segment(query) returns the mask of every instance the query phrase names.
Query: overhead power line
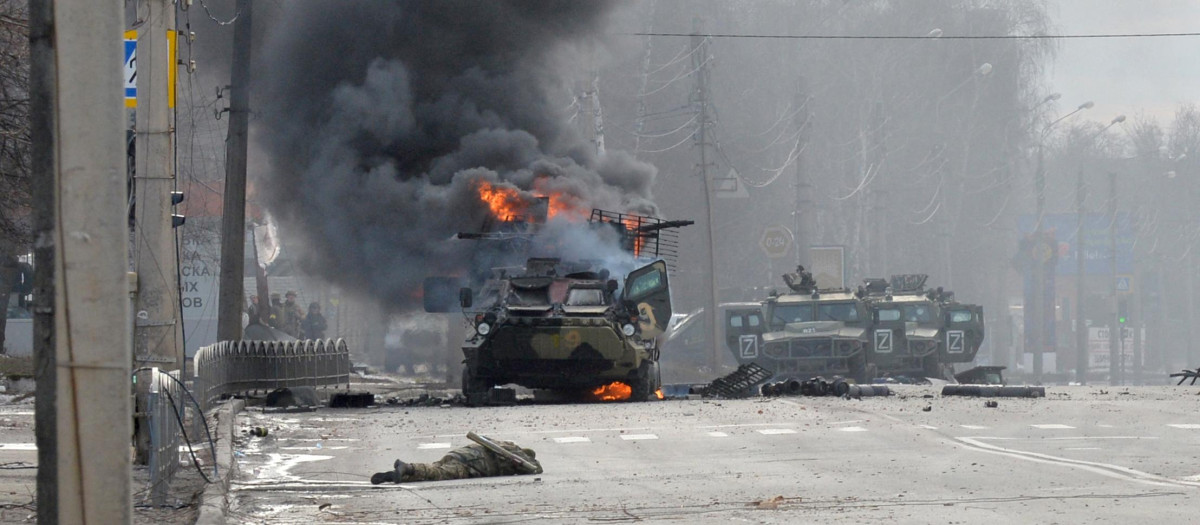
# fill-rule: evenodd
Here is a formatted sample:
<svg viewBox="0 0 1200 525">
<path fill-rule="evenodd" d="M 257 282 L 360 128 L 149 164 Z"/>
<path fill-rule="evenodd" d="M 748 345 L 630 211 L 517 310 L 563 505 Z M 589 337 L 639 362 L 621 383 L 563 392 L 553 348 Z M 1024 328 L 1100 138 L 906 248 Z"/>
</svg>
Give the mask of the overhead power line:
<svg viewBox="0 0 1200 525">
<path fill-rule="evenodd" d="M 851 35 L 798 35 L 776 34 L 707 34 L 685 33 L 643 33 L 617 33 L 623 36 L 695 37 L 730 39 L 773 39 L 796 40 L 1043 40 L 1066 39 L 1104 39 L 1129 38 L 1193 37 L 1200 37 L 1200 32 L 1156 33 L 1103 34 L 1017 35 Z"/>
</svg>

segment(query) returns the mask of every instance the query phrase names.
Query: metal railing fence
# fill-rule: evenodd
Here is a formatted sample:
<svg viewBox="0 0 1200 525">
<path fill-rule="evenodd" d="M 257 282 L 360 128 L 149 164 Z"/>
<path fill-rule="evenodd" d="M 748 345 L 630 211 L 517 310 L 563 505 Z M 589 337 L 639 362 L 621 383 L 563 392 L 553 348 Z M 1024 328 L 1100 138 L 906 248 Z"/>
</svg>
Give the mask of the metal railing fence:
<svg viewBox="0 0 1200 525">
<path fill-rule="evenodd" d="M 171 480 L 180 467 L 179 451 L 182 443 L 182 423 L 186 416 L 186 395 L 179 380 L 179 370 L 167 373 L 151 367 L 148 378 L 149 382 L 146 397 L 146 407 L 149 417 L 145 420 L 149 426 L 150 442 L 149 454 L 150 490 L 152 503 L 157 506 L 165 505 Z"/>
<path fill-rule="evenodd" d="M 280 341 L 224 341 L 200 349 L 194 357 L 195 380 L 194 387 L 206 412 L 214 400 L 231 393 L 271 390 L 288 387 L 336 387 L 344 384 L 348 389 L 351 365 L 348 347 L 343 339 Z"/>
</svg>

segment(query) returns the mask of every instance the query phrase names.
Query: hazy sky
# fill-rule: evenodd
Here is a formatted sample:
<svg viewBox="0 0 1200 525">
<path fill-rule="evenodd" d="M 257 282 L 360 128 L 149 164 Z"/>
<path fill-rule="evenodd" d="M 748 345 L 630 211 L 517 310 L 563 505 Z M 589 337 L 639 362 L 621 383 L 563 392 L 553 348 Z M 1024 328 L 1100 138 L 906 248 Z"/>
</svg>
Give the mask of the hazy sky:
<svg viewBox="0 0 1200 525">
<path fill-rule="evenodd" d="M 1047 70 L 1049 90 L 1064 94 L 1059 106 L 1060 111 L 1068 111 L 1089 99 L 1097 105 L 1086 113 L 1088 119 L 1106 122 L 1120 113 L 1132 118 L 1140 114 L 1157 119 L 1164 125 L 1169 123 L 1177 107 L 1187 103 L 1200 104 L 1200 37 L 1160 37 L 1156 38 L 1074 39 L 1060 41 L 1056 58 Z M 1059 34 L 1200 32 L 1200 2 L 1193 0 L 1056 0 L 1048 7 Z"/>
</svg>

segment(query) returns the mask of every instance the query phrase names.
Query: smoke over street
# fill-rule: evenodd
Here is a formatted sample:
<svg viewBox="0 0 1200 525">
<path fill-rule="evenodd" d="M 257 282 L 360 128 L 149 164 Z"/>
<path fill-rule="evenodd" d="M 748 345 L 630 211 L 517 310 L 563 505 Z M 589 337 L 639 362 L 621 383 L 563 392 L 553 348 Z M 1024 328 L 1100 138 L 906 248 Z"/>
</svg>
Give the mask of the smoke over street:
<svg viewBox="0 0 1200 525">
<path fill-rule="evenodd" d="M 483 183 L 516 192 L 519 200 L 532 201 L 541 195 L 584 215 L 593 207 L 644 213 L 657 212 L 649 194 L 656 168 L 617 151 L 598 157 L 566 119 L 572 58 L 588 51 L 605 30 L 611 2 L 292 2 L 271 30 L 260 63 L 267 65 L 255 89 L 262 111 L 256 139 L 273 160 L 266 187 L 268 206 L 290 232 L 305 268 L 336 283 L 403 308 L 429 271 L 458 272 L 471 243 L 449 241 L 458 231 L 477 231 L 491 212 L 479 195 Z"/>
</svg>

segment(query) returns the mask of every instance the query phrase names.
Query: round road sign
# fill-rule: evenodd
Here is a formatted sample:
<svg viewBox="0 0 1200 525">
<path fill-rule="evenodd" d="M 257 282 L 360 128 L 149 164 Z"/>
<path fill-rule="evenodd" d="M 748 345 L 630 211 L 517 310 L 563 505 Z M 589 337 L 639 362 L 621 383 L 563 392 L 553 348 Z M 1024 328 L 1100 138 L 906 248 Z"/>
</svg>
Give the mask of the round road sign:
<svg viewBox="0 0 1200 525">
<path fill-rule="evenodd" d="M 785 227 L 777 225 L 773 225 L 765 228 L 760 239 L 760 246 L 765 254 L 769 257 L 774 258 L 784 257 L 789 251 L 793 242 L 793 235 L 791 231 Z"/>
</svg>

